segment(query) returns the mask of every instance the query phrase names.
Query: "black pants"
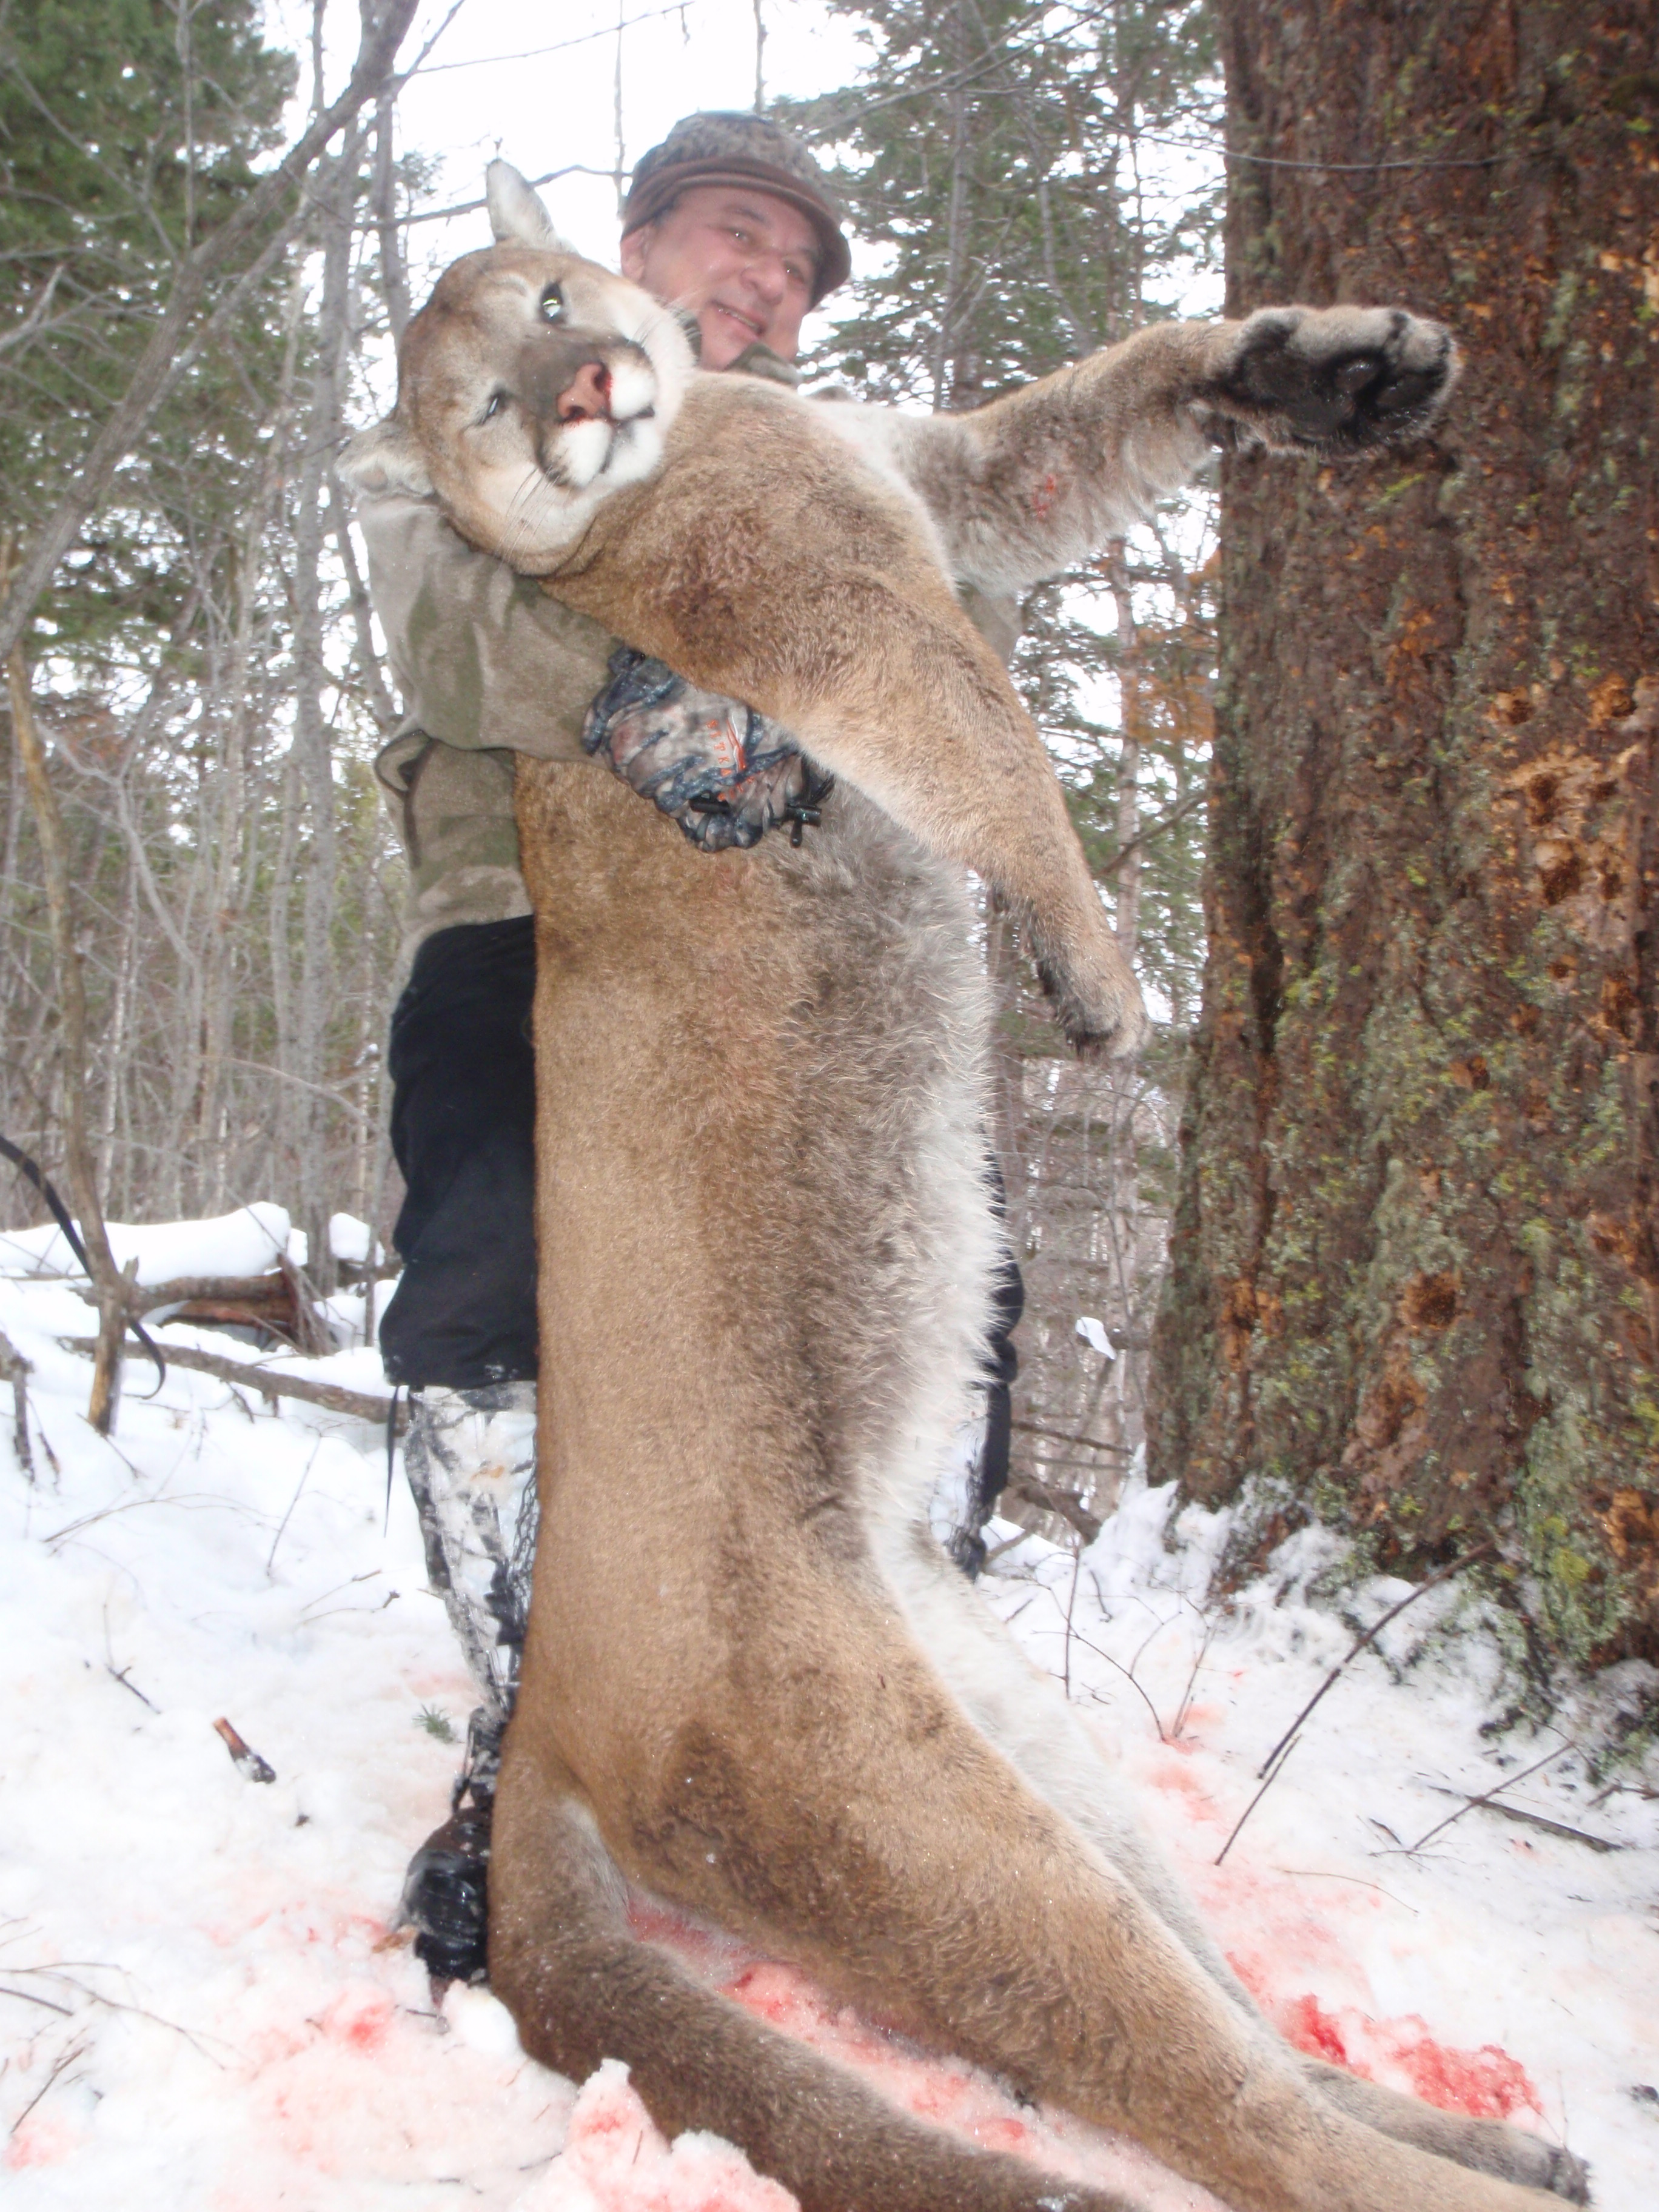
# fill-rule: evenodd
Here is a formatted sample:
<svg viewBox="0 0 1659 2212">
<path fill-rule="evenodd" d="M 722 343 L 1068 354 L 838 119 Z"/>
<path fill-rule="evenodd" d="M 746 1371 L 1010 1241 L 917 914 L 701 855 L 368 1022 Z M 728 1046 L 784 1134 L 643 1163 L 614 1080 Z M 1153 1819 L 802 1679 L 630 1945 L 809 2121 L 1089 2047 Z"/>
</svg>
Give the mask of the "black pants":
<svg viewBox="0 0 1659 2212">
<path fill-rule="evenodd" d="M 538 1370 L 533 1149 L 534 1079 L 531 1018 L 534 977 L 533 922 L 527 917 L 443 929 L 423 942 L 392 1017 L 389 1061 L 393 1086 L 392 1144 L 408 1191 L 392 1236 L 405 1270 L 380 1323 L 381 1345 L 388 1378 L 405 1385 L 471 1389 L 535 1376 Z M 1024 1308 L 1023 1280 L 1011 1257 L 999 1276 L 988 1371 L 988 1434 L 976 1478 L 975 1504 L 988 1516 L 1007 1478 L 1010 1437 L 1010 1385 L 1018 1369 L 1011 1335 Z"/>
<path fill-rule="evenodd" d="M 534 978 L 533 921 L 523 917 L 495 923 L 460 925 L 437 933 L 422 943 L 392 1020 L 389 1064 L 393 1086 L 391 1141 L 408 1191 L 392 1235 L 405 1270 L 381 1322 L 380 1340 L 387 1375 L 395 1382 L 467 1389 L 535 1376 L 538 1368 L 533 1175 L 534 1076 L 530 1023 Z"/>
</svg>

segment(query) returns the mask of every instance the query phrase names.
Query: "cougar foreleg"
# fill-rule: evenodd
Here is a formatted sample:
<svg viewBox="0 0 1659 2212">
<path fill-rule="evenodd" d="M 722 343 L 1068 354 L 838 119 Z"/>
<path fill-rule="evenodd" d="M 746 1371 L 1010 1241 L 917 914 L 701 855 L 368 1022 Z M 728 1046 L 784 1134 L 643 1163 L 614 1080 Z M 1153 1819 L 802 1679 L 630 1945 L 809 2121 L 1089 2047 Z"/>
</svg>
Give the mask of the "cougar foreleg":
<svg viewBox="0 0 1659 2212">
<path fill-rule="evenodd" d="M 525 1749 L 509 1735 L 495 1813 L 489 1954 L 492 1984 L 514 2013 L 525 2049 L 544 2063 L 580 2081 L 606 2057 L 622 2057 L 653 2120 L 670 2136 L 686 2128 L 711 2129 L 741 2147 L 759 2172 L 784 2182 L 809 2212 L 1136 2212 L 1133 2203 L 1115 2193 L 1059 2180 L 1006 2155 L 979 2151 L 896 2110 L 830 2061 L 780 2034 L 696 1981 L 666 1953 L 638 1940 L 628 1928 L 625 1887 L 587 1810 L 550 1753 Z"/>
<path fill-rule="evenodd" d="M 1079 1053 L 1132 1054 L 1145 1038 L 1146 1018 L 1138 987 L 1116 940 L 1040 738 L 991 650 L 949 602 L 921 606 L 861 578 L 844 586 L 861 649 L 842 663 L 822 701 L 803 696 L 790 726 L 812 759 L 858 787 L 927 848 L 973 868 L 1006 902 L 1023 926 L 1061 1029 Z"/>
<path fill-rule="evenodd" d="M 1393 308 L 1285 307 L 1261 310 L 1241 322 L 1163 322 L 969 414 L 919 416 L 876 408 L 823 407 L 822 416 L 846 441 L 908 483 L 928 509 L 951 575 L 993 594 L 1021 591 L 1098 550 L 1195 474 L 1213 446 L 1256 439 L 1277 450 L 1311 450 L 1337 459 L 1419 434 L 1437 415 L 1456 380 L 1456 347 L 1443 326 Z"/>
</svg>

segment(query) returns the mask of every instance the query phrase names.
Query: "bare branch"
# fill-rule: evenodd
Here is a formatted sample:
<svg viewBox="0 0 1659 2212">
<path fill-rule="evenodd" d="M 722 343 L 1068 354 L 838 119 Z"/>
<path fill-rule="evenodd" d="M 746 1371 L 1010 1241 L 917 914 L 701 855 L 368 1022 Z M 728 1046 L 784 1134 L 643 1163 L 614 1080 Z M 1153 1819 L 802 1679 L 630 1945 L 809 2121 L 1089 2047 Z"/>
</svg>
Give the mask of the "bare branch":
<svg viewBox="0 0 1659 2212">
<path fill-rule="evenodd" d="M 337 99 L 312 122 L 281 162 L 264 177 L 237 209 L 184 259 L 155 329 L 120 402 L 108 418 L 70 488 L 41 526 L 0 607 L 0 658 L 8 658 L 21 640 L 50 578 L 106 489 L 117 468 L 139 439 L 165 394 L 169 371 L 210 283 L 228 264 L 245 240 L 254 237 L 332 137 L 379 92 L 419 0 L 389 0 L 380 21 L 367 24 L 350 82 Z"/>
</svg>

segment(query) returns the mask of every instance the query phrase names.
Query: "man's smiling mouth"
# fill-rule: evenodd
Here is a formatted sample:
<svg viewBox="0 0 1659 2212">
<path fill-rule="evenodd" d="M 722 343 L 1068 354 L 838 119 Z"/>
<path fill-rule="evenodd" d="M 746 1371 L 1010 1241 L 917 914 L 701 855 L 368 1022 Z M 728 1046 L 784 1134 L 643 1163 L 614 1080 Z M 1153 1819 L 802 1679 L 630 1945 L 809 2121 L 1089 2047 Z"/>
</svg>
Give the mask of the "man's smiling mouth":
<svg viewBox="0 0 1659 2212">
<path fill-rule="evenodd" d="M 750 315 L 717 299 L 713 304 L 720 313 L 736 322 L 755 339 L 759 340 L 763 335 L 764 325 Z"/>
</svg>

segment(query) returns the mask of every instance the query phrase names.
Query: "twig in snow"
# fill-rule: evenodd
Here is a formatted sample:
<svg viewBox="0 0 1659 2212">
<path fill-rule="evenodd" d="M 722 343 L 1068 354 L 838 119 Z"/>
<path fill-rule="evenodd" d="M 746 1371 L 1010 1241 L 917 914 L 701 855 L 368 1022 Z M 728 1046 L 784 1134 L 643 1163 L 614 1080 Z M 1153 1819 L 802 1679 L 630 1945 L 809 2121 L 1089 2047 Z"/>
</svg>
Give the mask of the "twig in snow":
<svg viewBox="0 0 1659 2212">
<path fill-rule="evenodd" d="M 1071 1696 L 1070 1647 L 1073 1633 L 1073 1618 L 1081 1565 L 1082 1544 L 1079 1540 L 1075 1546 L 1073 1554 L 1073 1567 L 1066 1612 L 1062 1676 L 1065 1695 L 1069 1703 Z"/>
<path fill-rule="evenodd" d="M 1183 1723 L 1190 1707 L 1195 1685 L 1213 1634 L 1213 1625 L 1206 1620 L 1204 1635 L 1198 1649 L 1182 1700 L 1170 1733 L 1171 1740 L 1179 1740 Z"/>
<path fill-rule="evenodd" d="M 251 1781 L 265 1784 L 273 1783 L 276 1778 L 275 1771 L 262 1756 L 252 1749 L 228 1718 L 222 1717 L 214 1721 L 213 1727 L 225 1743 L 235 1765 Z"/>
<path fill-rule="evenodd" d="M 127 1669 L 118 1669 L 112 1664 L 106 1662 L 106 1670 L 109 1675 L 143 1703 L 154 1713 L 159 1713 L 160 1709 L 155 1705 L 151 1700 L 128 1679 Z"/>
<path fill-rule="evenodd" d="M 1613 1795 L 1627 1793 L 1634 1795 L 1643 1801 L 1651 1801 L 1659 1797 L 1659 1790 L 1618 1778 L 1610 1782 L 1589 1800 L 1592 1808 L 1599 1808 Z"/>
<path fill-rule="evenodd" d="M 274 1405 L 278 1395 L 301 1400 L 348 1416 L 380 1425 L 386 1420 L 392 1404 L 391 1398 L 288 1374 L 277 1368 L 253 1361 L 244 1362 L 169 1343 L 167 1356 L 171 1365 L 205 1373 L 229 1384 L 253 1389 Z M 85 1353 L 92 1348 L 95 1340 L 64 1336 L 58 1340 L 64 1348 Z"/>
<path fill-rule="evenodd" d="M 55 1488 L 61 1489 L 62 1468 L 57 1455 L 52 1444 L 38 1407 L 34 1410 L 34 1426 L 52 1470 Z"/>
<path fill-rule="evenodd" d="M 1432 1827 L 1413 1846 L 1406 1847 L 1407 1856 L 1422 1850 L 1428 1843 L 1473 1808 L 1488 1804 L 1505 1790 L 1516 1785 L 1577 1747 L 1569 1740 L 1515 1776 L 1503 1779 L 1488 1791 L 1477 1796 L 1465 1797 L 1457 1808 Z"/>
<path fill-rule="evenodd" d="M 380 1606 L 363 1608 L 347 1607 L 334 1608 L 326 1613 L 311 1614 L 307 1622 L 307 1626 L 314 1626 L 327 1619 L 343 1616 L 368 1617 L 388 1608 L 391 1604 L 399 1599 L 400 1593 L 393 1589 L 387 1595 Z"/>
<path fill-rule="evenodd" d="M 103 1520 L 149 1507 L 165 1506 L 188 1508 L 212 1507 L 240 1513 L 248 1519 L 258 1519 L 240 1501 L 224 1493 L 201 1493 L 162 1494 L 123 1501 L 85 1516 L 42 1540 L 50 1549 L 57 1547 Z"/>
<path fill-rule="evenodd" d="M 1518 1823 L 1530 1826 L 1549 1834 L 1583 1844 L 1601 1853 L 1619 1852 L 1630 1847 L 1614 1840 L 1601 1837 L 1522 1808 L 1511 1806 L 1493 1798 L 1484 1808 Z M 1437 1794 L 1453 1796 L 1459 1793 L 1437 1789 Z"/>
<path fill-rule="evenodd" d="M 1156 1625 L 1137 1648 L 1128 1669 L 1132 1678 L 1140 1658 L 1150 1645 L 1178 1616 L 1174 1613 L 1158 1619 Z"/>
<path fill-rule="evenodd" d="M 1166 1742 L 1168 1739 L 1152 1700 L 1130 1669 L 1126 1668 L 1109 1653 L 1078 1632 L 1076 1640 L 1105 1661 L 1125 1677 L 1140 1697 L 1152 1719 L 1160 1742 Z"/>
<path fill-rule="evenodd" d="M 68 1968 L 123 1973 L 125 1970 L 109 1961 L 70 1960 L 51 1966 L 9 1966 L 6 1971 L 15 1975 L 39 1977 L 58 1982 L 92 2002 L 112 2011 L 129 2014 L 162 2027 L 190 2042 L 198 2053 L 216 2065 L 223 2065 L 191 2031 L 139 2005 L 110 1997 L 95 1988 L 76 1979 Z M 228 2051 L 232 2047 L 221 2038 L 210 2037 Z"/>
<path fill-rule="evenodd" d="M 379 1577 L 383 1571 L 377 1569 L 367 1571 L 329 1588 L 301 1608 L 299 1618 L 303 1621 L 311 1611 L 340 1591 Z"/>
<path fill-rule="evenodd" d="M 1297 1879 L 1315 1878 L 1331 1879 L 1371 1889 L 1383 1895 L 1416 1917 L 1419 1917 L 1419 1909 L 1409 1905 L 1381 1885 L 1365 1880 L 1328 1870 L 1290 1869 L 1276 1867 L 1275 1871 Z"/>
<path fill-rule="evenodd" d="M 1214 1863 L 1218 1867 L 1223 1863 L 1238 1835 L 1261 1801 L 1285 1766 L 1301 1738 L 1293 1736 L 1279 1754 L 1276 1764 L 1272 1766 L 1228 1837 Z"/>
<path fill-rule="evenodd" d="M 297 1505 L 321 1446 L 322 1438 L 319 1437 L 307 1462 L 292 1498 L 275 1534 L 266 1563 L 267 1578 L 273 1578 L 274 1560 L 280 1540 Z"/>
<path fill-rule="evenodd" d="M 19 2129 L 70 2066 L 84 2056 L 88 2046 L 83 2040 L 65 2049 L 54 2064 L 46 2081 L 17 2116 L 8 2131 L 8 2140 L 15 2138 Z"/>
<path fill-rule="evenodd" d="M 8 1996 L 52 2010 L 67 2018 L 73 2017 L 72 2009 L 33 1992 L 13 1989 L 0 1984 L 0 1996 Z"/>
<path fill-rule="evenodd" d="M 1492 1553 L 1497 1547 L 1492 1540 L 1481 1544 L 1421 1583 L 1387 1611 L 1352 1646 L 1318 1688 L 1270 1752 L 1258 1772 L 1258 1779 L 1266 1780 L 1290 1742 L 1351 1662 L 1376 1639 L 1382 1629 L 1419 1597 Z"/>
</svg>

